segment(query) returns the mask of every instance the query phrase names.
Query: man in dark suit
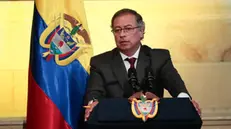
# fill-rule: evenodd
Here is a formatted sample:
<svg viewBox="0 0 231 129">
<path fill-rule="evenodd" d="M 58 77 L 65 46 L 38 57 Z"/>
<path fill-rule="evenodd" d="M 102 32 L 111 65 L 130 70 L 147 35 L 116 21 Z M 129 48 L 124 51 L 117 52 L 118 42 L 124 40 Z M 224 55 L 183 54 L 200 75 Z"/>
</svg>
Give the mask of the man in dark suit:
<svg viewBox="0 0 231 129">
<path fill-rule="evenodd" d="M 85 121 L 86 121 L 94 107 L 96 106 L 101 98 L 129 98 L 129 100 L 139 97 L 143 94 L 149 99 L 163 97 L 164 88 L 168 90 L 170 94 L 174 97 L 186 97 L 191 98 L 187 90 L 183 81 L 177 71 L 174 67 L 172 63 L 170 55 L 168 50 L 160 49 L 152 49 L 147 46 L 141 44 L 141 40 L 144 38 L 145 26 L 142 16 L 135 11 L 130 9 L 122 9 L 115 13 L 111 20 L 111 24 L 112 32 L 114 36 L 117 47 L 112 50 L 96 56 L 91 59 L 91 65 L 89 82 L 86 95 L 86 100 L 88 103 L 88 107 L 85 111 Z M 155 81 L 155 83 L 151 89 L 145 93 L 141 91 L 134 91 L 134 87 L 129 84 L 128 69 L 133 68 L 137 74 L 137 81 L 141 86 L 144 82 L 142 81 L 145 79 L 148 66 L 152 71 Z M 199 107 L 195 101 L 193 101 L 195 106 L 199 111 Z"/>
</svg>

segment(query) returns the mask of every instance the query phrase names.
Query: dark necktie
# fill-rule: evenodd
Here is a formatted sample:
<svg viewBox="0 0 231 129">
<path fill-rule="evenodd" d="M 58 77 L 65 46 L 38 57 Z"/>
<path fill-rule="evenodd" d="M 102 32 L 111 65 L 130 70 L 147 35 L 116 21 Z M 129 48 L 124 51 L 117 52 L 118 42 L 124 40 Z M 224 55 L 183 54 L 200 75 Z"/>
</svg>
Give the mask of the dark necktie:
<svg viewBox="0 0 231 129">
<path fill-rule="evenodd" d="M 130 64 L 130 68 L 135 68 L 134 65 L 136 60 L 137 59 L 133 57 L 131 58 L 126 58 L 125 60 L 129 62 Z"/>
<path fill-rule="evenodd" d="M 129 62 L 130 66 L 130 68 L 128 70 L 128 81 L 129 85 L 124 87 L 124 97 L 126 98 L 130 97 L 133 93 L 134 91 L 133 86 L 130 81 L 135 82 L 131 79 L 132 77 L 134 81 L 134 77 L 136 77 L 136 71 L 134 65 L 136 60 L 137 59 L 133 57 L 131 58 L 126 58 L 125 60 Z"/>
</svg>

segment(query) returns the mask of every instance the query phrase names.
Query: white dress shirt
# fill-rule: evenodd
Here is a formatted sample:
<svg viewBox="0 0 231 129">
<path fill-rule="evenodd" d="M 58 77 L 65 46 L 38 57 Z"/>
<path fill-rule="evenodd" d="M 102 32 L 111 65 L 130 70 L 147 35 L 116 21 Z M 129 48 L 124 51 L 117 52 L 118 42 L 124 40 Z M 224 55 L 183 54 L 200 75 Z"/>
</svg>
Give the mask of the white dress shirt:
<svg viewBox="0 0 231 129">
<path fill-rule="evenodd" d="M 139 54 L 140 50 L 141 47 L 139 47 L 137 51 L 136 50 L 135 54 L 129 57 L 124 54 L 120 52 L 120 54 L 121 56 L 127 71 L 128 71 L 128 70 L 130 67 L 130 63 L 124 59 L 135 57 L 133 58 L 136 58 L 134 65 L 135 69 L 136 68 Z"/>
</svg>

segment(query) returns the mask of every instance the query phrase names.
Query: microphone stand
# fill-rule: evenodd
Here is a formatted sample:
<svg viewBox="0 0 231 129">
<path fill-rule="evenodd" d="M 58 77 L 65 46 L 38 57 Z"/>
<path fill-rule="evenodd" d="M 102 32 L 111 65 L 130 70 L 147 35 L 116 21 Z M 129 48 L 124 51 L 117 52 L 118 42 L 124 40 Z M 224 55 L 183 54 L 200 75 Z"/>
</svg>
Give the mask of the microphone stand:
<svg viewBox="0 0 231 129">
<path fill-rule="evenodd" d="M 138 92 L 140 92 L 142 90 L 139 83 L 137 78 L 137 74 L 135 68 L 129 68 L 128 71 L 128 81 L 131 86 L 132 86 L 133 90 L 133 91 Z"/>
</svg>

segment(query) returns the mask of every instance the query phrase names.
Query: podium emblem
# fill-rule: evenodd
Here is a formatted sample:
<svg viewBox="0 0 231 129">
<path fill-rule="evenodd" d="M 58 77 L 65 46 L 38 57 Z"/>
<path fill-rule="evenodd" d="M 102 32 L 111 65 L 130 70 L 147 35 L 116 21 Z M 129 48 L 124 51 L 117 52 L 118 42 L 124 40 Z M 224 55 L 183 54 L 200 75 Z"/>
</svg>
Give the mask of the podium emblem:
<svg viewBox="0 0 231 129">
<path fill-rule="evenodd" d="M 134 98 L 131 105 L 131 109 L 133 114 L 136 118 L 142 118 L 143 121 L 146 122 L 148 118 L 154 118 L 156 116 L 158 109 L 158 100 L 154 98 L 155 99 L 150 100 L 146 100 L 146 98 L 145 97 L 141 97 L 141 100 L 136 100 L 138 99 Z"/>
</svg>

